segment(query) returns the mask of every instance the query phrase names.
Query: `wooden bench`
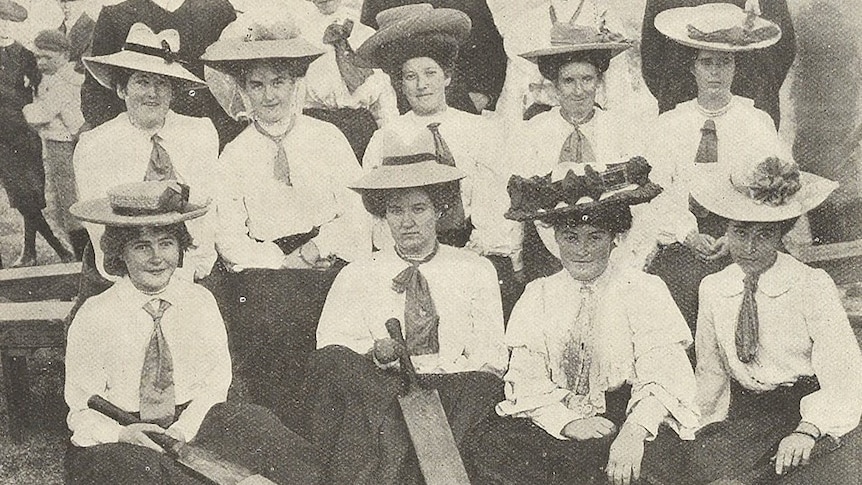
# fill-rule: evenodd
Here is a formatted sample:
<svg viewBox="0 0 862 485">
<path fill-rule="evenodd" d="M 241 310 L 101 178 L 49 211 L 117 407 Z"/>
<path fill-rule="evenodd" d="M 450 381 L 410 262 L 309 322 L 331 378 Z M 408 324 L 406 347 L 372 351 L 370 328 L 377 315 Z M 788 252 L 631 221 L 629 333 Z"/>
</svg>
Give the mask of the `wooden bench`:
<svg viewBox="0 0 862 485">
<path fill-rule="evenodd" d="M 61 348 L 65 346 L 65 321 L 77 295 L 82 263 L 68 263 L 0 270 L 0 358 L 2 362 L 2 379 L 9 423 L 9 434 L 16 440 L 20 439 L 28 420 L 28 410 L 30 406 L 30 393 L 27 360 L 37 348 Z"/>
</svg>

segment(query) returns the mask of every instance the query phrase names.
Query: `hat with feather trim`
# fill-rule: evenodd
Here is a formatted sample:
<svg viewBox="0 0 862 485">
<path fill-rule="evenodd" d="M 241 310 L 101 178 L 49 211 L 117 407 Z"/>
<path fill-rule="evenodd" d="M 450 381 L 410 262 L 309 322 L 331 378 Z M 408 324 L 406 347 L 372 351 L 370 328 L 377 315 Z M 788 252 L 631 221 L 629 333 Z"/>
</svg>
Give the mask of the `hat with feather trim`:
<svg viewBox="0 0 862 485">
<path fill-rule="evenodd" d="M 682 45 L 698 49 L 728 52 L 739 52 L 759 49 L 771 46 L 780 40 L 782 33 L 780 27 L 775 23 L 760 16 L 753 11 L 746 11 L 736 5 L 725 3 L 709 3 L 693 7 L 681 7 L 669 9 L 661 12 L 656 16 L 654 23 L 657 30 L 671 39 Z"/>
</svg>

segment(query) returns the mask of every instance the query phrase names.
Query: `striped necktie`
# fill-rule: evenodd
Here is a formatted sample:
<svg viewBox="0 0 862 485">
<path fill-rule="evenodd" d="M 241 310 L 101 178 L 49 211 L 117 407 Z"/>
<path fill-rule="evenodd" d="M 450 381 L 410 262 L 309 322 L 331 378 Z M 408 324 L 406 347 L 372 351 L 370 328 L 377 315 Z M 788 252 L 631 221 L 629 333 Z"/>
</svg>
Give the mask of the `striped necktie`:
<svg viewBox="0 0 862 485">
<path fill-rule="evenodd" d="M 152 144 L 152 148 L 148 166 L 145 176 L 144 181 L 152 181 L 175 180 L 177 177 L 175 172 L 169 155 L 160 142 L 164 140 L 158 134 L 154 134 L 151 138 Z"/>
<path fill-rule="evenodd" d="M 292 186 L 290 174 L 290 169 L 286 152 L 283 142 L 286 137 L 290 133 L 290 129 L 279 135 L 272 135 L 265 130 L 256 120 L 253 125 L 258 132 L 276 144 L 277 152 L 274 160 L 273 171 L 273 175 L 275 179 L 284 182 L 287 186 Z"/>
<path fill-rule="evenodd" d="M 142 421 L 153 423 L 166 428 L 171 425 L 174 419 L 176 402 L 173 378 L 173 365 L 171 353 L 162 331 L 161 320 L 165 311 L 171 306 L 169 302 L 156 298 L 147 303 L 143 308 L 152 317 L 154 324 L 152 334 L 148 345 L 145 354 L 140 383 L 140 415 Z"/>
<path fill-rule="evenodd" d="M 735 330 L 735 346 L 738 359 L 743 363 L 749 363 L 755 359 L 757 353 L 759 337 L 759 325 L 758 314 L 755 296 L 760 274 L 747 274 L 744 279 L 744 284 L 743 299 L 739 310 L 736 329 Z"/>
</svg>

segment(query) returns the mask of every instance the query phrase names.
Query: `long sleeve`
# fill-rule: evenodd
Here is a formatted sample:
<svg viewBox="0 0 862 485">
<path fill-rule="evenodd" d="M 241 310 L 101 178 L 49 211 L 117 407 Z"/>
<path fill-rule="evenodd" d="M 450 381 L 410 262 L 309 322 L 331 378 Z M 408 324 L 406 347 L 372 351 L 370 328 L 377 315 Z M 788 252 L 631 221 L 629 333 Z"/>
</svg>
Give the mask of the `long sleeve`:
<svg viewBox="0 0 862 485">
<path fill-rule="evenodd" d="M 200 354 L 205 356 L 206 362 L 200 364 L 202 378 L 197 382 L 192 390 L 193 394 L 189 405 L 173 425 L 169 429 L 180 431 L 186 441 L 192 441 L 196 435 L 205 416 L 214 405 L 225 401 L 232 378 L 231 359 L 224 323 L 218 310 L 218 306 L 211 294 L 207 294 L 207 301 L 195 306 L 195 310 L 204 313 L 198 317 L 203 322 L 207 322 L 208 332 L 199 332 L 198 340 L 193 344 L 207 349 Z"/>
<path fill-rule="evenodd" d="M 365 287 L 363 272 L 355 263 L 351 263 L 339 273 L 329 291 L 320 318 L 316 334 L 317 348 L 321 348 L 331 345 L 339 345 L 344 346 L 359 354 L 365 354 L 371 350 L 375 339 L 367 325 L 363 308 L 363 298 L 358 297 Z"/>
<path fill-rule="evenodd" d="M 724 363 L 724 357 L 718 341 L 713 313 L 711 306 L 711 296 L 705 286 L 701 284 L 697 329 L 695 339 L 695 347 L 697 358 L 696 374 L 697 390 L 697 402 L 701 415 L 701 426 L 725 419 L 729 408 L 730 400 L 730 374 Z"/>
<path fill-rule="evenodd" d="M 832 279 L 821 270 L 816 272 L 815 277 L 803 283 L 811 288 L 810 292 L 818 296 L 807 301 L 805 320 L 812 340 L 811 363 L 821 389 L 801 399 L 800 408 L 802 419 L 816 425 L 825 434 L 840 437 L 856 427 L 862 414 L 862 357 L 856 337 L 851 328 Z"/>
<path fill-rule="evenodd" d="M 502 372 L 506 366 L 508 355 L 507 349 L 504 343 L 504 334 L 502 305 L 496 273 L 492 264 L 486 260 L 482 259 L 473 280 L 474 295 L 472 295 L 470 308 L 472 324 L 472 334 L 465 352 L 471 368 L 480 368 L 486 364 Z"/>
<path fill-rule="evenodd" d="M 240 270 L 244 268 L 260 268 L 277 269 L 281 268 L 284 258 L 284 253 L 275 243 L 267 241 L 257 241 L 248 234 L 247 222 L 249 217 L 242 192 L 225 187 L 224 192 L 219 196 L 216 210 L 217 214 L 216 245 L 217 251 L 226 261 L 234 266 L 234 270 Z"/>
<path fill-rule="evenodd" d="M 101 356 L 105 355 L 102 349 L 106 341 L 103 334 L 95 327 L 97 311 L 91 302 L 87 302 L 80 309 L 68 331 L 65 361 L 65 399 L 69 409 L 67 423 L 73 434 L 71 442 L 77 446 L 90 446 L 98 444 L 117 442 L 121 427 L 118 423 L 96 411 L 88 408 L 87 401 L 92 395 L 106 395 L 107 379 L 107 370 Z"/>
</svg>

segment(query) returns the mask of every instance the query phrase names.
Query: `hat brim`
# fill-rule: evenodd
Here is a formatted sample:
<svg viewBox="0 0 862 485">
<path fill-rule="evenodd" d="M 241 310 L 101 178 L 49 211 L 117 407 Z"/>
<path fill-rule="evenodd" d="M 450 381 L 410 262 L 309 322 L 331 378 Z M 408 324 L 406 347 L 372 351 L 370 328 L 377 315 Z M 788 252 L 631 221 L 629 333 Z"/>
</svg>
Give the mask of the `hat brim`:
<svg viewBox="0 0 862 485">
<path fill-rule="evenodd" d="M 462 171 L 454 167 L 441 164 L 433 160 L 405 165 L 382 165 L 373 168 L 361 178 L 347 187 L 360 193 L 367 191 L 391 189 L 420 187 L 460 180 L 466 176 Z"/>
<path fill-rule="evenodd" d="M 592 211 L 603 206 L 617 205 L 628 206 L 649 202 L 663 191 L 662 187 L 652 182 L 648 182 L 644 185 L 631 189 L 622 190 L 611 193 L 597 201 L 587 201 L 571 205 L 565 205 L 548 210 L 540 208 L 534 211 L 527 211 L 511 207 L 503 216 L 508 219 L 521 222 L 537 220 L 555 223 L 588 211 Z"/>
<path fill-rule="evenodd" d="M 121 51 L 108 55 L 82 58 L 84 65 L 97 81 L 103 86 L 109 89 L 115 89 L 113 80 L 118 68 L 152 73 L 166 76 L 193 86 L 206 86 L 205 81 L 201 79 L 176 62 L 168 62 L 158 57 L 131 51 Z"/>
<path fill-rule="evenodd" d="M 391 49 L 394 45 L 419 35 L 429 33 L 435 33 L 453 37 L 460 45 L 468 38 L 472 25 L 469 16 L 457 9 L 443 8 L 436 8 L 422 14 L 401 20 L 379 30 L 365 41 L 356 51 L 357 56 L 355 62 L 358 67 L 373 68 L 382 68 L 390 64 L 397 49 Z"/>
<path fill-rule="evenodd" d="M 204 63 L 220 70 L 240 62 L 264 59 L 289 59 L 310 63 L 322 55 L 324 51 L 301 38 L 259 41 L 245 41 L 241 39 L 228 39 L 218 41 L 209 46 L 200 58 Z"/>
<path fill-rule="evenodd" d="M 730 220 L 745 222 L 776 222 L 796 218 L 822 204 L 840 184 L 808 172 L 800 172 L 800 190 L 781 205 L 774 206 L 756 201 L 735 188 L 729 175 L 725 174 L 717 180 L 714 175 L 704 174 L 694 181 L 691 194 L 696 201 L 711 212 Z"/>
<path fill-rule="evenodd" d="M 535 63 L 537 62 L 539 58 L 552 56 L 569 53 L 594 51 L 599 52 L 606 52 L 611 59 L 630 48 L 633 44 L 622 42 L 607 42 L 605 43 L 594 43 L 552 46 L 552 47 L 535 50 L 519 55 L 523 58 Z"/>
<path fill-rule="evenodd" d="M 669 9 L 661 12 L 655 17 L 654 24 L 657 30 L 669 38 L 682 45 L 698 49 L 727 52 L 742 52 L 766 48 L 778 42 L 782 35 L 780 27 L 775 23 L 761 17 L 756 18 L 754 27 L 759 28 L 771 25 L 778 29 L 778 34 L 767 39 L 744 45 L 740 45 L 721 42 L 711 42 L 693 39 L 689 37 L 687 26 L 691 24 L 703 31 L 713 31 L 742 25 L 746 15 L 743 10 L 733 4 L 715 3 L 691 7 L 682 7 Z"/>
<path fill-rule="evenodd" d="M 162 214 L 138 215 L 133 216 L 117 214 L 112 209 L 108 198 L 76 202 L 68 209 L 72 215 L 82 221 L 111 226 L 131 227 L 136 226 L 165 226 L 183 222 L 203 216 L 209 209 L 208 203 L 203 205 L 188 203 L 182 212 L 174 211 Z"/>
</svg>

